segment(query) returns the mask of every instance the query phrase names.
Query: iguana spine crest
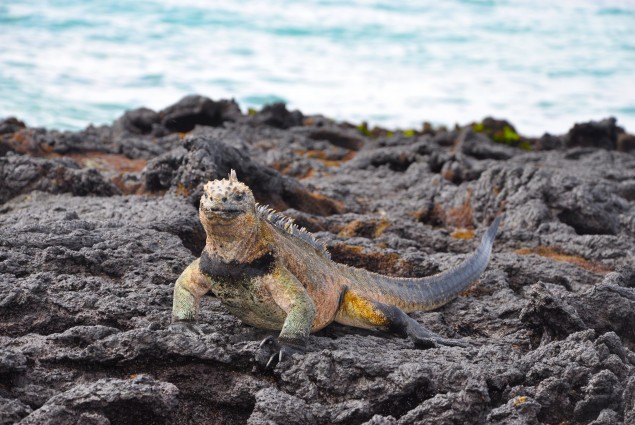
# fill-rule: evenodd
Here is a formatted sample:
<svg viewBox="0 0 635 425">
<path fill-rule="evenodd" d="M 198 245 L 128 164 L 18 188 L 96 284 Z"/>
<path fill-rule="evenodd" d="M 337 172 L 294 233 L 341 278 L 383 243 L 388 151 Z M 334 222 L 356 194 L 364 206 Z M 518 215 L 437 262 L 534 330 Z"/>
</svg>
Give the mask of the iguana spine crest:
<svg viewBox="0 0 635 425">
<path fill-rule="evenodd" d="M 259 217 L 265 220 L 277 228 L 298 238 L 309 244 L 321 254 L 327 258 L 331 258 L 327 248 L 323 242 L 319 240 L 310 232 L 303 227 L 298 226 L 293 219 L 267 206 L 256 203 L 256 211 Z"/>
</svg>

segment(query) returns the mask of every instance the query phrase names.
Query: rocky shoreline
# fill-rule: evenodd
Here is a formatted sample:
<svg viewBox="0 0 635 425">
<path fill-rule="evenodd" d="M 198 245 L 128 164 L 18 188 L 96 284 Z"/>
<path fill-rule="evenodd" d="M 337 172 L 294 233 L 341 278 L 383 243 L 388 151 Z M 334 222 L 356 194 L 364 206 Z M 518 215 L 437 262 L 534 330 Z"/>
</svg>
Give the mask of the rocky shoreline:
<svg viewBox="0 0 635 425">
<path fill-rule="evenodd" d="M 397 131 L 334 122 L 322 116 L 307 116 L 278 104 L 244 114 L 234 102 L 192 95 L 159 112 L 143 108 L 128 112 L 112 124 L 70 133 L 29 127 L 14 117 L 0 121 L 0 424 L 139 424 L 143 423 L 418 424 L 482 423 L 503 424 L 626 424 L 635 422 L 635 137 L 610 120 L 577 124 L 566 135 L 524 139 L 509 122 L 491 119 L 452 129 L 430 127 Z M 478 285 L 442 309 L 412 316 L 441 335 L 470 341 L 470 348 L 415 349 L 409 341 L 334 325 L 311 337 L 308 354 L 295 356 L 272 371 L 264 370 L 256 353 L 259 341 L 269 333 L 243 325 L 210 296 L 203 301 L 201 338 L 168 331 L 173 283 L 183 269 L 200 253 L 205 237 L 197 217 L 197 204 L 204 181 L 226 176 L 232 167 L 260 201 L 286 213 L 326 243 L 334 260 L 395 276 L 423 276 L 449 268 L 475 247 L 479 237 L 495 214 L 505 214 L 491 263 Z"/>
</svg>

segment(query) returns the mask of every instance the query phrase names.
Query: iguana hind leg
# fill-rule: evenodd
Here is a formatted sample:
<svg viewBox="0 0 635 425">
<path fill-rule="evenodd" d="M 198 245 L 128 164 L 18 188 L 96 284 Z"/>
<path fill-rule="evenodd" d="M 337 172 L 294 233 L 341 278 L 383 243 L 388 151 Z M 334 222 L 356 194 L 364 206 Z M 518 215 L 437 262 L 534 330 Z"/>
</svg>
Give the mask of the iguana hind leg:
<svg viewBox="0 0 635 425">
<path fill-rule="evenodd" d="M 335 318 L 336 322 L 351 326 L 368 329 L 378 329 L 411 339 L 420 348 L 432 348 L 438 345 L 459 346 L 466 346 L 460 341 L 444 338 L 428 330 L 397 307 L 368 299 L 357 294 L 352 290 L 348 290 L 343 294 L 341 305 Z"/>
</svg>

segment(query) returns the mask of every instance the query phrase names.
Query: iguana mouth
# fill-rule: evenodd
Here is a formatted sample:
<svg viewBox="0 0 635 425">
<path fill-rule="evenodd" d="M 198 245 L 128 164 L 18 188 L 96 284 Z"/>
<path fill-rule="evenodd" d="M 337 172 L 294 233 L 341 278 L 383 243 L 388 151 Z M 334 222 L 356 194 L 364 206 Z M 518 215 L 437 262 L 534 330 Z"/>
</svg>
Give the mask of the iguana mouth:
<svg viewBox="0 0 635 425">
<path fill-rule="evenodd" d="M 239 209 L 205 209 L 203 210 L 205 214 L 205 215 L 209 217 L 212 216 L 220 216 L 231 217 L 236 216 L 242 213 L 243 213 L 243 211 Z"/>
</svg>

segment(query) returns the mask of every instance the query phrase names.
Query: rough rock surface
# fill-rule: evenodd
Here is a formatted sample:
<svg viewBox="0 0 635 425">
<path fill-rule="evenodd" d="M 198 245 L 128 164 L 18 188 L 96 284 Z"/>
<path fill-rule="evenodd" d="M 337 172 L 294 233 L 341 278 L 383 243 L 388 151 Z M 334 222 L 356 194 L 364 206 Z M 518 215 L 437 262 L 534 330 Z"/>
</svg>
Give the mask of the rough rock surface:
<svg viewBox="0 0 635 425">
<path fill-rule="evenodd" d="M 397 132 L 335 123 L 321 116 L 306 117 L 277 104 L 244 116 L 234 102 L 190 96 L 160 112 L 143 108 L 128 112 L 111 126 L 91 127 L 77 133 L 29 128 L 13 117 L 0 122 L 0 424 L 72 423 L 91 424 L 167 423 L 332 424 L 470 424 L 627 424 L 635 422 L 635 153 L 623 147 L 632 138 L 611 119 L 575 125 L 569 134 L 529 140 L 531 151 L 493 142 L 488 135 L 466 128 Z M 505 214 L 492 259 L 479 284 L 442 309 L 412 315 L 437 333 L 469 342 L 469 348 L 415 349 L 409 341 L 334 324 L 310 338 L 309 351 L 266 371 L 257 345 L 268 333 L 239 323 L 211 296 L 202 301 L 202 336 L 168 332 L 173 284 L 181 271 L 199 254 L 205 240 L 195 209 L 203 182 L 226 175 L 231 167 L 252 187 L 258 200 L 285 212 L 327 242 L 334 260 L 392 275 L 425 276 L 450 267 L 472 250 L 486 225 L 497 214 Z"/>
</svg>

